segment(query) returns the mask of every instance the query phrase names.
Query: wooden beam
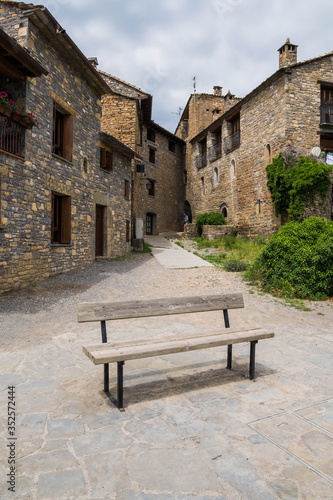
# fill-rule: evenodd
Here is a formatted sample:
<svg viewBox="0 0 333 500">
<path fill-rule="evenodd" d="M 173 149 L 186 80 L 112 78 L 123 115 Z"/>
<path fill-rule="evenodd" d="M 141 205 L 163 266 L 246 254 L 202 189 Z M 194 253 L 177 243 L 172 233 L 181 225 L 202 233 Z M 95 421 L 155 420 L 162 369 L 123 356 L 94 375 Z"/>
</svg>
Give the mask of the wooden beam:
<svg viewBox="0 0 333 500">
<path fill-rule="evenodd" d="M 12 80 L 20 81 L 24 80 L 25 76 L 20 70 L 21 69 L 14 66 L 1 56 L 0 57 L 0 72 L 4 74 L 4 75 Z"/>
</svg>

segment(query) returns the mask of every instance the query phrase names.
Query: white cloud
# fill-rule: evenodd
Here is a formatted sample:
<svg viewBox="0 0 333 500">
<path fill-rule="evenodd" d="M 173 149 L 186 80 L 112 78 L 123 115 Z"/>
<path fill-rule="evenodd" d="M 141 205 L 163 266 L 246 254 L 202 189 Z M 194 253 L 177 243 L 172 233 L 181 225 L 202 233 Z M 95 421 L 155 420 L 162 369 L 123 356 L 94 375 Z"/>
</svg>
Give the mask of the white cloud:
<svg viewBox="0 0 333 500">
<path fill-rule="evenodd" d="M 325 0 L 294 2 L 286 0 L 168 0 L 88 0 L 47 0 L 57 6 L 55 17 L 83 52 L 88 56 L 97 56 L 101 69 L 143 88 L 154 95 L 153 108 L 154 119 L 163 126 L 174 131 L 179 117 L 173 114 L 180 107 L 184 107 L 193 88 L 193 76 L 197 76 L 197 92 L 212 92 L 213 85 L 222 85 L 224 92 L 230 91 L 241 97 L 245 95 L 278 69 L 278 49 L 288 37 L 298 46 L 299 60 L 307 59 L 333 50 L 331 33 L 332 3 Z"/>
</svg>

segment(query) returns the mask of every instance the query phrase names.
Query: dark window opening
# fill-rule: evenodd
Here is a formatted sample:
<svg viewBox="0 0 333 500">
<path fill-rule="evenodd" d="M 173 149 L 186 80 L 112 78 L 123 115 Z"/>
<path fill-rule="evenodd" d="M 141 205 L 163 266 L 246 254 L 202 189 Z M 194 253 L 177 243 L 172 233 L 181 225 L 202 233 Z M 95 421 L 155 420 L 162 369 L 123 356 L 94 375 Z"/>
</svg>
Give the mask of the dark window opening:
<svg viewBox="0 0 333 500">
<path fill-rule="evenodd" d="M 52 192 L 51 209 L 51 243 L 60 244 L 71 244 L 71 197 L 69 196 L 59 194 Z"/>
<path fill-rule="evenodd" d="M 147 183 L 148 195 L 151 196 L 155 196 L 155 188 L 156 182 L 154 180 L 150 179 L 148 179 L 149 182 Z"/>
<path fill-rule="evenodd" d="M 151 129 L 147 129 L 147 139 L 150 141 L 155 143 L 155 131 Z"/>
<path fill-rule="evenodd" d="M 149 148 L 149 162 L 155 164 L 156 160 L 155 149 L 151 148 Z"/>
<path fill-rule="evenodd" d="M 173 141 L 169 140 L 169 151 L 175 153 L 176 151 L 176 143 Z"/>
<path fill-rule="evenodd" d="M 329 88 L 322 87 L 321 90 L 321 109 L 320 107 L 321 113 L 321 124 L 333 124 L 333 90 L 331 87 Z"/>
</svg>

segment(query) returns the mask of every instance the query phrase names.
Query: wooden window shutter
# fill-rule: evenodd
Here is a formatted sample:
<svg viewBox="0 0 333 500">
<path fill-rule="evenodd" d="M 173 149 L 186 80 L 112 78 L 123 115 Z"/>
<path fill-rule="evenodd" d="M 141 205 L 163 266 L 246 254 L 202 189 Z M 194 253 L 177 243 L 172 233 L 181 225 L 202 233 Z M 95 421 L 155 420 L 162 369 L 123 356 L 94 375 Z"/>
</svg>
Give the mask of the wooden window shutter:
<svg viewBox="0 0 333 500">
<path fill-rule="evenodd" d="M 130 222 L 127 218 L 126 223 L 126 242 L 129 242 L 130 240 Z"/>
<path fill-rule="evenodd" d="M 73 116 L 71 115 L 64 115 L 63 118 L 63 158 L 69 161 L 72 161 L 73 141 Z"/>
<path fill-rule="evenodd" d="M 56 120 L 56 104 L 53 100 L 53 119 L 52 138 L 52 153 L 55 153 L 56 151 L 56 125 L 57 127 Z"/>
<path fill-rule="evenodd" d="M 102 147 L 100 149 L 100 166 L 101 168 L 105 168 L 106 166 L 106 149 Z"/>
<path fill-rule="evenodd" d="M 62 209 L 61 232 L 61 243 L 71 244 L 71 197 L 69 196 L 63 196 L 62 199 Z"/>
<path fill-rule="evenodd" d="M 54 197 L 55 195 L 52 191 L 51 196 L 51 243 L 54 243 Z"/>
<path fill-rule="evenodd" d="M 130 185 L 129 181 L 125 179 L 125 198 L 129 199 L 130 195 Z"/>
<path fill-rule="evenodd" d="M 106 151 L 106 166 L 105 168 L 110 171 L 113 170 L 113 152 L 109 151 Z"/>
</svg>

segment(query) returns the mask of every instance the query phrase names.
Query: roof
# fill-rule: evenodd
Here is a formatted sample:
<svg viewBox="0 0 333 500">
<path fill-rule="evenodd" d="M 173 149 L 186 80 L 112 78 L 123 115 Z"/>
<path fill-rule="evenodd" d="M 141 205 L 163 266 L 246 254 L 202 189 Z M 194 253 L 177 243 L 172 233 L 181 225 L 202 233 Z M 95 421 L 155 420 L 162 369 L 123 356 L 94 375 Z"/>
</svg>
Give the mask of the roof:
<svg viewBox="0 0 333 500">
<path fill-rule="evenodd" d="M 110 134 L 104 132 L 100 132 L 99 135 L 100 140 L 111 147 L 121 152 L 127 156 L 131 158 L 136 158 L 142 161 L 142 157 L 136 152 L 131 148 L 115 137 Z"/>
<path fill-rule="evenodd" d="M 192 138 L 190 142 L 195 142 L 199 140 L 209 131 L 215 128 L 225 120 L 230 118 L 239 111 L 244 104 L 257 95 L 263 90 L 284 75 L 290 73 L 293 69 L 318 61 L 324 58 L 333 56 L 333 51 L 332 51 L 323 55 L 290 65 L 280 68 L 263 82 L 249 93 L 242 99 L 220 117 L 212 123 L 202 131 Z"/>
<path fill-rule="evenodd" d="M 47 8 L 42 5 L 35 5 L 22 2 L 17 2 L 10 0 L 1 0 L 1 4 L 9 4 L 22 10 L 22 16 L 28 17 L 47 37 L 52 39 L 53 43 L 73 65 L 78 72 L 82 74 L 85 79 L 96 89 L 102 94 L 109 93 L 109 88 L 102 77 L 87 58 L 80 50 L 74 42 L 60 25 Z"/>
<path fill-rule="evenodd" d="M 152 108 L 152 96 L 149 94 L 142 91 L 141 89 L 110 74 L 100 70 L 98 71 L 105 81 L 109 88 L 113 93 L 141 102 L 142 118 L 144 124 L 151 120 Z"/>
<path fill-rule="evenodd" d="M 28 77 L 40 77 L 42 74 L 47 75 L 48 73 L 31 55 L 12 38 L 9 36 L 0 28 L 0 72 L 13 81 L 21 81 Z"/>
</svg>

